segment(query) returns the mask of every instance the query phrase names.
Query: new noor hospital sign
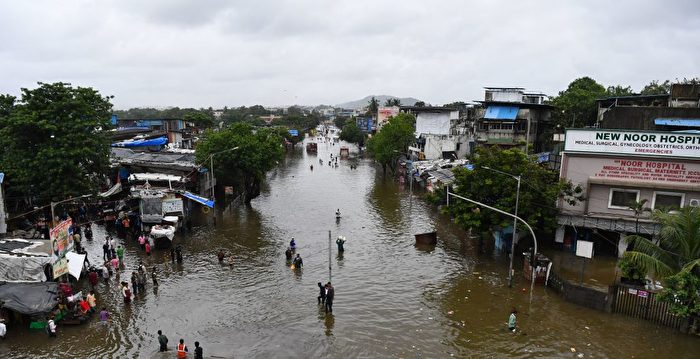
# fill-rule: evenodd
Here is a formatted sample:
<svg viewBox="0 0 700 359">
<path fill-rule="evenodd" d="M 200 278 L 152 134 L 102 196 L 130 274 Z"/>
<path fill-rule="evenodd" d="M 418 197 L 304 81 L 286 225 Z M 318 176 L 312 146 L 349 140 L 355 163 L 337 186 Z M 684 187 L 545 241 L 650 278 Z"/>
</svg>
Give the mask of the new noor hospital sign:
<svg viewBox="0 0 700 359">
<path fill-rule="evenodd" d="M 676 132 L 651 132 L 605 129 L 566 129 L 565 152 L 580 152 L 610 154 L 626 154 L 640 156 L 673 157 L 682 157 L 700 159 L 700 134 Z"/>
</svg>

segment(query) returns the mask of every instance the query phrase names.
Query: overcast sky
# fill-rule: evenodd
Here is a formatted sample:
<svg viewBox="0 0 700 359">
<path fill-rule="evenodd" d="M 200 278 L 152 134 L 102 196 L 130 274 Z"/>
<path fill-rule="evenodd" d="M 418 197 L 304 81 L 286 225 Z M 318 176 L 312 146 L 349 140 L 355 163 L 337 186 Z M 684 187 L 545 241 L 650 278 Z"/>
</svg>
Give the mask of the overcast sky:
<svg viewBox="0 0 700 359">
<path fill-rule="evenodd" d="M 335 104 L 377 94 L 415 97 L 432 104 L 483 99 L 483 86 L 517 86 L 554 95 L 575 78 L 588 75 L 605 85 L 623 84 L 638 90 L 651 80 L 700 76 L 700 0 L 636 1 L 490 1 L 412 1 L 320 1 L 223 0 L 7 1 L 0 2 L 0 93 L 18 94 L 21 87 L 35 87 L 37 82 L 62 81 L 95 88 L 105 95 L 115 95 L 113 102 L 118 109 L 149 106 L 212 107 L 248 105 Z"/>
</svg>

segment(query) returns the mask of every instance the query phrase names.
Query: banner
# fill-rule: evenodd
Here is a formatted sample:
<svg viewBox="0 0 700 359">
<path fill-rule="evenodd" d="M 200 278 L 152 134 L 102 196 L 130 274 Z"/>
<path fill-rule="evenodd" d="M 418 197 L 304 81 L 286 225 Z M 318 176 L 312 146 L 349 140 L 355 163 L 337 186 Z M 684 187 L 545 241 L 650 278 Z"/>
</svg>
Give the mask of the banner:
<svg viewBox="0 0 700 359">
<path fill-rule="evenodd" d="M 171 213 L 183 213 L 183 203 L 182 199 L 177 198 L 179 199 L 164 199 L 162 202 L 162 214 L 165 215 Z"/>
<path fill-rule="evenodd" d="M 65 258 L 61 258 L 56 261 L 53 265 L 53 277 L 54 279 L 58 278 L 63 275 L 67 274 L 69 271 L 68 260 Z"/>
<path fill-rule="evenodd" d="M 700 134 L 673 132 L 643 132 L 619 130 L 587 129 L 570 129 L 566 130 L 565 152 L 586 152 L 612 154 L 625 154 L 641 156 L 678 157 L 700 158 Z"/>
<path fill-rule="evenodd" d="M 63 258 L 67 252 L 73 249 L 72 224 L 72 219 L 68 217 L 68 219 L 60 223 L 50 230 L 51 253 L 51 257 L 54 263 L 54 271 L 56 271 L 56 262 Z"/>
</svg>

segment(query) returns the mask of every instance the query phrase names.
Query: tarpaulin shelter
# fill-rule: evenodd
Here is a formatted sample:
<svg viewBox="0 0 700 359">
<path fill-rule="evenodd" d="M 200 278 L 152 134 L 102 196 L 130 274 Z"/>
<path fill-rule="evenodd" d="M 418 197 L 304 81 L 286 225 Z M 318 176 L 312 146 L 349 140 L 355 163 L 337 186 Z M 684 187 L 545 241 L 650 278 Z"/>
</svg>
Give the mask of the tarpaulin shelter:
<svg viewBox="0 0 700 359">
<path fill-rule="evenodd" d="M 9 310 L 22 314 L 31 316 L 49 314 L 57 304 L 58 283 L 53 282 L 31 283 L 16 283 L 0 282 L 0 301 L 3 302 L 3 307 Z"/>
<path fill-rule="evenodd" d="M 210 208 L 214 208 L 214 201 L 200 196 L 198 196 L 190 192 L 186 191 L 185 191 L 183 195 L 185 197 L 201 204 L 205 206 Z"/>
</svg>

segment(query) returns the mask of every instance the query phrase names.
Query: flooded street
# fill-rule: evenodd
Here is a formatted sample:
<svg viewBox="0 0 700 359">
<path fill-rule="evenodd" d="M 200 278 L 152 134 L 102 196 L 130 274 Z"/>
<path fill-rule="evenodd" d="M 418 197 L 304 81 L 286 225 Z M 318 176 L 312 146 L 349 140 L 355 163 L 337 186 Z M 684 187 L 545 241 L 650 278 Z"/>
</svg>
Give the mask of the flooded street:
<svg viewBox="0 0 700 359">
<path fill-rule="evenodd" d="M 336 156 L 340 147 L 320 143 L 318 156 L 307 154 L 299 147 L 271 174 L 261 196 L 248 207 L 242 206 L 219 215 L 214 226 L 201 225 L 174 240 L 183 246 L 184 264 L 171 263 L 168 250 L 157 249 L 152 257 L 146 257 L 135 242 L 126 243 L 127 271 L 133 270 L 141 257 L 148 268 L 158 265 L 160 285 L 156 291 L 150 282 L 131 304 L 124 306 L 114 278 L 98 287 L 98 306 L 106 305 L 114 320 L 104 326 L 95 319 L 83 326 L 59 327 L 58 338 L 48 338 L 42 331 L 16 330 L 0 343 L 0 356 L 14 358 L 174 358 L 175 341 L 183 337 L 192 353 L 195 339 L 204 345 L 205 357 L 234 358 L 502 358 L 572 358 L 584 353 L 585 358 L 694 358 L 700 350 L 700 340 L 651 323 L 583 308 L 566 302 L 552 291 L 537 286 L 530 306 L 529 294 L 520 289 L 530 286 L 521 276 L 520 265 L 516 265 L 515 288 L 507 288 L 507 258 L 479 251 L 474 240 L 435 209 L 391 180 L 384 180 L 379 169 L 369 160 L 357 160 L 357 170 L 351 170 L 347 159 L 337 168 L 328 167 L 329 150 Z M 333 315 L 327 316 L 316 302 L 317 282 L 328 282 L 328 230 L 334 241 L 339 234 L 348 238 L 343 256 L 332 242 L 332 281 L 336 291 Z M 285 264 L 284 251 L 292 236 L 304 261 L 304 270 L 294 272 Z M 440 241 L 432 252 L 415 248 L 413 234 L 436 230 Z M 91 262 L 99 262 L 104 228 L 95 225 L 95 241 L 87 244 Z M 506 330 L 506 321 L 513 305 L 519 310 L 519 332 L 513 335 Z M 156 331 L 160 329 L 170 338 L 169 353 L 157 353 Z M 234 266 L 220 265 L 215 255 L 221 247 L 233 255 Z M 343 218 L 337 223 L 334 214 L 339 207 Z"/>
</svg>

